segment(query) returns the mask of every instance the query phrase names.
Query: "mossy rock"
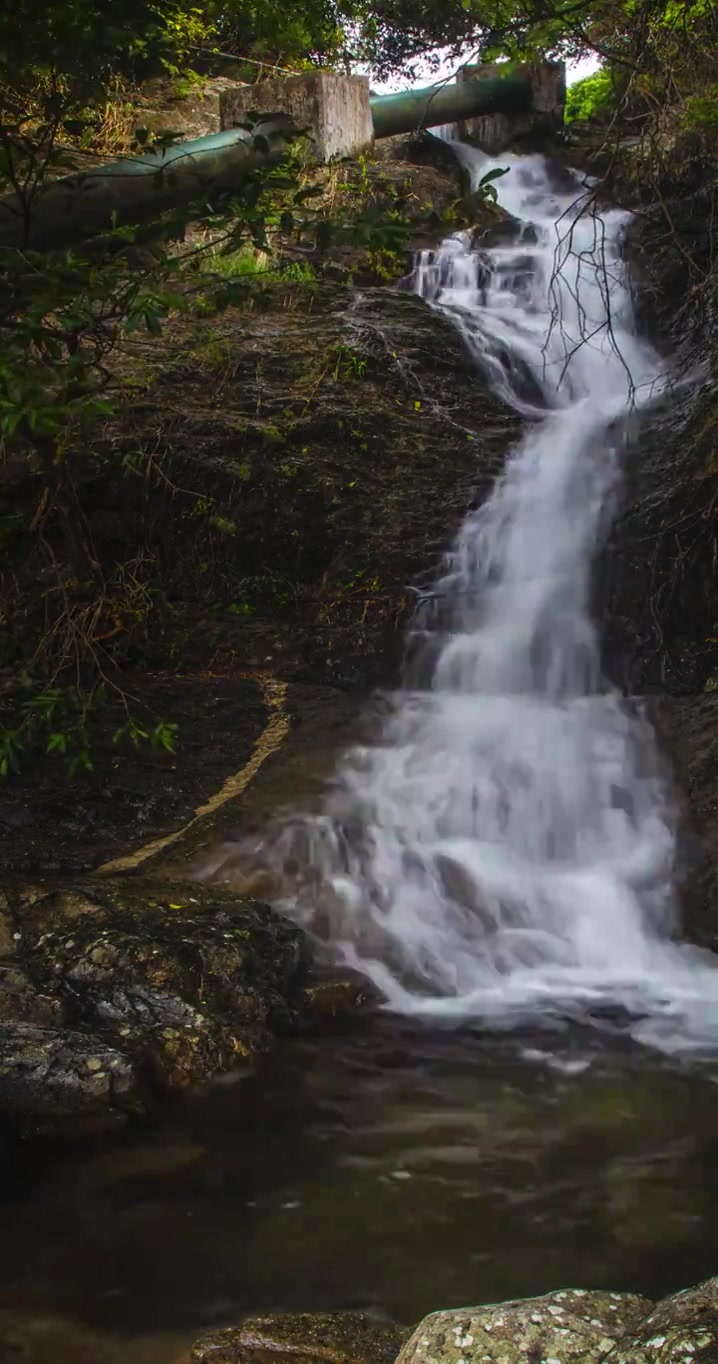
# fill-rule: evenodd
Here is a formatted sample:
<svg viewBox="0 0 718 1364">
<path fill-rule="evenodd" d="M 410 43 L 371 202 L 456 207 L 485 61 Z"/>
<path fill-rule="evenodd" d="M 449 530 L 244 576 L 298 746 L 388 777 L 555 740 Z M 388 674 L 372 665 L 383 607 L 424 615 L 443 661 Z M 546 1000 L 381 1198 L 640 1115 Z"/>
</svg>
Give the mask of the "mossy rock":
<svg viewBox="0 0 718 1364">
<path fill-rule="evenodd" d="M 248 1317 L 237 1326 L 212 1331 L 197 1342 L 191 1353 L 191 1364 L 265 1364 L 270 1357 L 274 1364 L 393 1364 L 408 1334 L 407 1329 L 377 1320 L 357 1312 L 282 1314 Z"/>
</svg>

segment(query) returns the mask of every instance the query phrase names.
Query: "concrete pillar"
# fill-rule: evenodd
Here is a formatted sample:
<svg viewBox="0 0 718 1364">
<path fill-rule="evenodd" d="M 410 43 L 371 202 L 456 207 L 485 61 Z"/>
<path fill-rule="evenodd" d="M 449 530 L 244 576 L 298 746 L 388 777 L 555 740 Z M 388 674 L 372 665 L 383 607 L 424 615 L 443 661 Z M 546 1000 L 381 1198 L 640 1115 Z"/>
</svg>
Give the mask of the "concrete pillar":
<svg viewBox="0 0 718 1364">
<path fill-rule="evenodd" d="M 315 71 L 293 77 L 272 80 L 224 92 L 220 98 L 222 129 L 240 126 L 253 113 L 288 115 L 295 127 L 310 136 L 314 158 L 323 163 L 337 157 L 353 157 L 372 145 L 373 131 L 368 78 Z"/>
<path fill-rule="evenodd" d="M 493 114 L 467 120 L 459 126 L 459 136 L 470 143 L 478 146 L 491 155 L 499 154 L 517 140 L 532 136 L 550 135 L 562 128 L 566 93 L 565 63 L 547 61 L 516 65 L 511 68 L 515 74 L 524 76 L 530 81 L 532 92 L 532 110 L 518 114 Z M 493 78 L 506 72 L 506 64 L 466 66 L 458 73 L 458 81 Z"/>
</svg>

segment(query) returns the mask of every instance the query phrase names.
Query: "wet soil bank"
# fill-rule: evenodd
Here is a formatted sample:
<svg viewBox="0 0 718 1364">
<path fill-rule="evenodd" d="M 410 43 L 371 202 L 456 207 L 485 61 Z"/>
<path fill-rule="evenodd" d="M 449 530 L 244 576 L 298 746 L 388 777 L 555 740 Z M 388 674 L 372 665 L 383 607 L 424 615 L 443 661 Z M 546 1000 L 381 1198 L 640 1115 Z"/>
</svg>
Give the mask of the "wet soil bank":
<svg viewBox="0 0 718 1364">
<path fill-rule="evenodd" d="M 105 459 L 77 469 L 78 491 L 107 582 L 125 564 L 127 590 L 99 635 L 120 671 L 88 717 L 93 768 L 67 782 L 63 759 L 38 757 L 0 788 L 1 857 L 4 870 L 40 873 L 93 868 L 176 831 L 251 759 L 276 710 L 273 683 L 289 684 L 293 726 L 323 703 L 328 717 L 344 710 L 343 692 L 363 695 L 397 677 L 407 616 L 471 501 L 481 498 L 500 468 L 518 423 L 481 381 L 454 328 L 399 284 L 408 256 L 385 260 L 339 247 L 312 267 L 250 291 L 246 308 L 174 321 L 161 338 L 131 339 L 122 358 L 130 397 L 102 437 Z M 378 162 L 340 168 L 326 189 L 339 213 L 405 209 L 424 224 L 413 246 L 428 246 L 458 223 L 459 170 L 435 138 L 390 145 Z M 17 649 L 32 626 L 30 589 L 41 572 L 36 547 L 18 531 L 7 550 L 8 579 L 26 594 L 11 643 Z M 175 754 L 114 738 L 127 720 L 126 707 L 147 734 L 161 721 L 174 736 Z M 0 503 L 32 507 L 33 474 L 19 468 L 0 481 Z M 480 211 L 478 234 L 496 230 L 498 217 L 490 208 Z"/>
</svg>

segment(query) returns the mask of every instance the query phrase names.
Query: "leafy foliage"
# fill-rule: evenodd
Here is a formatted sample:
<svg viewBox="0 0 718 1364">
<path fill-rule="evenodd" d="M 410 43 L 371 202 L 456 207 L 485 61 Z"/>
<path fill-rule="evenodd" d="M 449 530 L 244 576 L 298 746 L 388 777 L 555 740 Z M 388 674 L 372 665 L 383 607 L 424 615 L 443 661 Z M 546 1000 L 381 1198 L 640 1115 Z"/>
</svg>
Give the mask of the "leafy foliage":
<svg viewBox="0 0 718 1364">
<path fill-rule="evenodd" d="M 565 111 L 566 122 L 581 121 L 591 119 L 603 114 L 610 108 L 614 93 L 614 85 L 609 71 L 605 68 L 576 82 L 568 88 Z"/>
<path fill-rule="evenodd" d="M 595 5 L 577 0 L 556 0 L 546 3 L 517 0 L 369 0 L 363 13 L 359 42 L 363 57 L 384 75 L 411 62 L 433 50 L 447 52 L 459 59 L 492 60 L 498 57 L 524 58 L 548 52 L 560 52 L 570 56 L 581 47 L 581 19 L 589 16 Z"/>
<path fill-rule="evenodd" d="M 713 129 L 718 128 L 718 83 L 713 83 L 697 94 L 688 97 L 685 102 L 685 109 L 683 119 L 684 126 L 689 129 Z"/>
<path fill-rule="evenodd" d="M 240 0 L 240 3 L 212 5 L 211 12 L 218 44 L 223 50 L 285 66 L 312 62 L 330 62 L 340 54 L 345 41 L 344 20 L 352 17 L 353 5 L 338 5 L 332 0 L 302 0 L 301 4 L 287 4 L 282 0 Z"/>
</svg>

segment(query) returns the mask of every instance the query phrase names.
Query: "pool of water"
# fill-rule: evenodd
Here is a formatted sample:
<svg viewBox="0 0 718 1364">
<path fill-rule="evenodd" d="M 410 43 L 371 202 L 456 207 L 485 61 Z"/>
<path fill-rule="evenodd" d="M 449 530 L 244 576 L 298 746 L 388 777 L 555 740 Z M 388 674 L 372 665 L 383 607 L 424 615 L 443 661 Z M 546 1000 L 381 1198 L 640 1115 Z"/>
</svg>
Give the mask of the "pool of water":
<svg viewBox="0 0 718 1364">
<path fill-rule="evenodd" d="M 13 1190 L 2 1208 L 0 1308 L 58 1315 L 127 1345 L 121 1359 L 166 1361 L 207 1327 L 255 1309 L 365 1308 L 410 1324 L 431 1309 L 532 1294 L 571 1285 L 632 1289 L 658 1295 L 718 1271 L 718 1066 L 689 1067 L 637 1049 L 615 1035 L 570 1032 L 522 1040 L 433 1030 L 379 1017 L 353 1034 L 285 1044 L 259 1075 L 227 1083 L 165 1115 L 163 1125 L 56 1160 Z"/>
</svg>

